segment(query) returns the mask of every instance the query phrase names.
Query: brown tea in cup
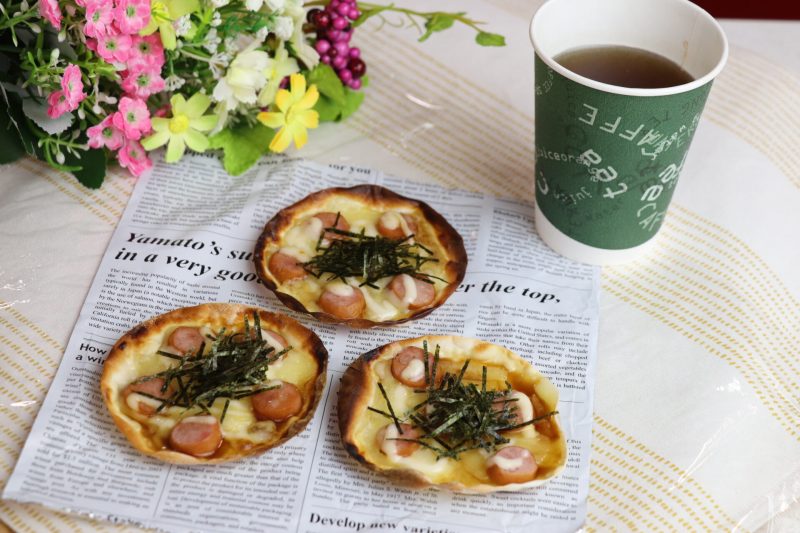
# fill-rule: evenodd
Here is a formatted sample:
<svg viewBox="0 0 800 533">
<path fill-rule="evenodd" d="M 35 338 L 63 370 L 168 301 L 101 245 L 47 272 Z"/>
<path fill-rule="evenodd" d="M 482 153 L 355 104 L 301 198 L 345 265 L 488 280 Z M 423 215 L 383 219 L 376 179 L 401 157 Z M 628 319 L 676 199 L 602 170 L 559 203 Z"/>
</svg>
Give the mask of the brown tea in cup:
<svg viewBox="0 0 800 533">
<path fill-rule="evenodd" d="M 592 47 L 584 47 L 559 54 L 554 60 L 574 73 L 599 82 L 617 86 L 635 88 L 656 88 L 671 87 L 691 82 L 694 78 L 679 65 L 666 57 L 640 48 L 614 45 Z"/>
</svg>

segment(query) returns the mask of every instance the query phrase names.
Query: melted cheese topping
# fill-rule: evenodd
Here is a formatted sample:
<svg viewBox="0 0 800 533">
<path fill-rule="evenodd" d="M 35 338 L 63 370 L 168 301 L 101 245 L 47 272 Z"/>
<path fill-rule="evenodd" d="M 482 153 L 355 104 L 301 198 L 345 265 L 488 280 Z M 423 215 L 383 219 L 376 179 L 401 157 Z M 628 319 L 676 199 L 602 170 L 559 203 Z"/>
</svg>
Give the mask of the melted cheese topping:
<svg viewBox="0 0 800 533">
<path fill-rule="evenodd" d="M 365 286 L 359 288 L 364 296 L 367 314 L 372 319 L 376 321 L 383 321 L 392 319 L 398 315 L 398 308 L 389 300 L 383 298 L 380 292 L 374 296 L 375 290 Z"/>
<path fill-rule="evenodd" d="M 386 228 L 390 230 L 394 230 L 401 226 L 403 218 L 400 214 L 395 211 L 389 211 L 380 216 L 379 223 Z"/>
<path fill-rule="evenodd" d="M 348 297 L 352 295 L 356 289 L 349 285 L 340 281 L 335 281 L 326 285 L 325 289 L 334 295 L 344 297 Z"/>
<path fill-rule="evenodd" d="M 390 444 L 384 451 L 376 445 L 377 433 L 386 426 L 388 418 L 367 410 L 355 422 L 354 435 L 360 451 L 368 461 L 383 469 L 412 468 L 422 473 L 433 483 L 459 483 L 467 487 L 483 484 L 495 485 L 486 474 L 492 454 L 482 450 L 473 450 L 460 454 L 457 460 L 446 458 L 437 460 L 434 452 L 422 447 L 406 458 L 393 453 Z M 550 406 L 557 404 L 557 392 L 553 386 L 527 364 L 515 361 L 507 361 L 491 350 L 477 352 L 471 349 L 471 345 L 460 343 L 461 338 L 450 342 L 439 336 L 441 354 L 437 374 L 447 372 L 458 373 L 467 358 L 472 360 L 463 381 L 480 384 L 482 367 L 487 366 L 487 389 L 505 390 L 507 380 L 514 389 L 515 404 L 525 421 L 534 417 L 529 395 L 536 393 Z M 376 384 L 381 381 L 394 410 L 400 417 L 426 398 L 426 393 L 417 393 L 394 378 L 391 373 L 392 357 L 410 344 L 403 344 L 384 354 L 372 364 L 371 394 L 368 405 L 387 412 L 388 408 Z M 551 439 L 538 433 L 532 424 L 514 431 L 507 432 L 503 435 L 511 441 L 504 446 L 520 446 L 530 451 L 539 466 L 538 478 L 548 477 L 549 473 L 563 465 L 566 458 L 566 447 L 563 435 L 557 439 Z M 518 460 L 499 457 L 494 461 L 508 469 L 514 468 Z M 392 426 L 387 429 L 386 436 L 398 431 Z M 411 374 L 416 374 L 417 368 L 409 371 L 410 365 L 405 369 Z M 423 348 L 420 340 L 418 347 Z"/>
<path fill-rule="evenodd" d="M 294 258 L 295 259 L 302 262 L 306 262 L 312 258 L 314 252 L 306 250 L 306 249 L 293 246 L 287 246 L 279 249 L 279 252 Z"/>
<path fill-rule="evenodd" d="M 404 210 L 382 211 L 347 197 L 333 197 L 318 212 L 339 212 L 350 223 L 350 231 L 357 233 L 363 229 L 366 235 L 378 236 L 377 225 L 379 219 L 386 217 L 403 229 L 406 235 L 411 234 L 408 224 L 402 214 L 408 214 L 416 219 L 419 227 L 416 234 L 416 240 L 432 251 L 439 261 L 425 263 L 420 272 L 444 279 L 448 278 L 445 271 L 447 261 L 442 261 L 444 254 L 435 234 L 426 224 L 423 214 L 412 209 Z M 404 276 L 409 279 L 404 281 L 405 295 L 401 302 L 386 288 L 392 277 L 383 278 L 376 283 L 377 289 L 365 286 L 359 288 L 364 295 L 366 307 L 362 317 L 377 322 L 401 319 L 409 315 L 408 305 L 416 298 L 416 286 L 411 276 Z M 269 246 L 265 252 L 265 262 L 274 253 L 279 251 L 304 262 L 308 261 L 318 253 L 316 249 L 323 227 L 322 222 L 311 214 L 283 232 L 279 242 Z M 296 279 L 279 285 L 279 290 L 299 300 L 310 313 L 322 311 L 317 302 L 324 289 L 331 287 L 326 274 L 318 278 L 310 275 L 300 279 Z M 446 286 L 445 282 L 434 279 L 434 286 L 437 294 Z M 351 280 L 350 285 L 358 287 L 362 279 Z"/>
<path fill-rule="evenodd" d="M 389 230 L 393 230 L 400 228 L 404 236 L 408 236 L 414 233 L 411 229 L 405 217 L 400 213 L 396 211 L 387 211 L 380 217 L 379 221 L 382 226 Z M 414 240 L 413 238 L 408 240 L 413 244 Z"/>
<path fill-rule="evenodd" d="M 277 440 L 285 429 L 298 418 L 293 416 L 284 422 L 259 421 L 255 418 L 250 397 L 230 400 L 221 429 L 226 444 L 244 448 Z M 137 393 L 131 393 L 121 401 L 123 413 L 143 425 L 148 435 L 158 446 L 166 448 L 170 432 L 180 420 L 197 413 L 196 409 L 187 410 L 182 407 L 167 407 L 152 416 L 143 415 L 138 409 L 139 401 L 158 409 L 162 402 Z M 318 370 L 318 363 L 313 355 L 301 349 L 294 348 L 268 367 L 267 379 L 284 381 L 296 385 L 303 394 L 304 404 L 301 414 L 305 413 L 313 391 Z M 136 357 L 127 358 L 124 365 L 114 377 L 114 383 L 121 392 L 127 385 L 140 378 L 161 372 L 178 364 L 175 360 L 156 354 L 159 350 L 174 353 L 166 344 L 170 334 L 176 328 L 170 328 L 161 339 L 155 339 Z M 209 407 L 210 417 L 220 420 L 226 400 L 219 398 Z M 261 335 L 276 351 L 284 349 L 265 332 Z M 284 332 L 277 332 L 285 337 L 289 345 L 301 346 L 300 339 L 293 339 Z M 200 330 L 205 334 L 214 334 L 211 329 L 204 326 Z M 195 324 L 180 324 L 184 326 L 200 327 Z M 206 350 L 211 345 L 208 340 Z"/>
<path fill-rule="evenodd" d="M 153 398 L 134 392 L 127 396 L 126 403 L 130 409 L 134 410 L 138 410 L 141 403 L 154 409 L 158 409 L 162 402 Z"/>
<path fill-rule="evenodd" d="M 410 455 L 405 457 L 397 453 L 398 438 L 404 438 L 404 434 L 400 434 L 395 425 L 392 424 L 387 427 L 383 441 L 380 446 L 380 450 L 393 462 L 406 468 L 410 468 L 427 472 L 441 473 L 452 467 L 452 459 L 438 459 L 434 452 L 425 448 L 420 448 Z"/>
<path fill-rule="evenodd" d="M 532 403 L 529 396 L 517 390 L 512 390 L 506 398 L 508 400 L 516 400 L 508 403 L 510 409 L 516 409 L 515 414 L 517 415 L 519 423 L 528 421 L 534 418 L 534 412 Z M 528 428 L 531 426 L 526 426 L 523 428 L 519 428 L 520 431 Z"/>
<path fill-rule="evenodd" d="M 380 444 L 380 450 L 393 460 L 397 461 L 401 459 L 401 457 L 397 451 L 397 446 L 398 442 L 394 439 L 402 438 L 403 435 L 399 432 L 394 424 L 392 424 L 387 427 L 383 441 Z"/>
<path fill-rule="evenodd" d="M 419 359 L 412 359 L 401 373 L 402 378 L 410 382 L 415 382 L 424 379 L 425 375 L 424 361 Z"/>
<path fill-rule="evenodd" d="M 499 454 L 495 454 L 486 461 L 487 468 L 494 465 L 503 470 L 508 472 L 516 470 L 523 466 L 524 462 L 524 457 L 511 458 L 507 458 Z"/>
</svg>

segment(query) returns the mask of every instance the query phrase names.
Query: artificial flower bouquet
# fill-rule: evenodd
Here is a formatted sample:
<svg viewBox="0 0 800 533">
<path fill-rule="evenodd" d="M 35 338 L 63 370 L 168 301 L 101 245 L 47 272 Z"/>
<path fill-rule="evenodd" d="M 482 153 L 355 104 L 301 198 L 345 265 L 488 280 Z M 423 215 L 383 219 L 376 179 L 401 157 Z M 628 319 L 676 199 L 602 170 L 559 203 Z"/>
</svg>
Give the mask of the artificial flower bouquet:
<svg viewBox="0 0 800 533">
<path fill-rule="evenodd" d="M 395 13 L 422 29 L 420 41 L 459 22 L 477 30 L 476 43 L 486 46 L 503 46 L 503 36 L 483 31 L 463 13 L 422 12 L 395 6 L 360 3 L 348 0 L 239 0 L 3 0 L 0 6 L 0 163 L 10 162 L 28 153 L 55 168 L 71 172 L 87 187 L 100 187 L 108 164 L 114 160 L 136 177 L 153 165 L 148 152 L 165 147 L 165 162 L 178 162 L 187 150 L 198 152 L 216 150 L 229 174 L 241 174 L 267 152 L 282 152 L 292 145 L 301 148 L 320 121 L 340 121 L 357 110 L 363 99 L 367 68 L 360 49 L 350 44 L 354 29 L 367 19 Z"/>
</svg>

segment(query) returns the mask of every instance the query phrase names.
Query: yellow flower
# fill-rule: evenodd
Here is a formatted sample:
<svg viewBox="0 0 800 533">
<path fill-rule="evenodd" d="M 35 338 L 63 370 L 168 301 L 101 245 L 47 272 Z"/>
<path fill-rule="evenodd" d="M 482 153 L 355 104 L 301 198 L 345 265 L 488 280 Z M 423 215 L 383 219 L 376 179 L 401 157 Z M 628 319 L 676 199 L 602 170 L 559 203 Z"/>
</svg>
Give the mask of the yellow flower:
<svg viewBox="0 0 800 533">
<path fill-rule="evenodd" d="M 298 149 L 303 147 L 307 141 L 308 134 L 306 129 L 312 129 L 317 127 L 319 123 L 319 113 L 312 109 L 320 97 L 316 85 L 311 85 L 306 92 L 306 80 L 302 74 L 291 74 L 290 83 L 291 92 L 284 89 L 279 90 L 275 98 L 275 105 L 279 112 L 262 112 L 258 114 L 257 119 L 266 126 L 273 128 L 280 128 L 270 144 L 269 149 L 274 152 L 282 152 L 286 150 L 293 140 Z"/>
<path fill-rule="evenodd" d="M 181 94 L 174 95 L 171 99 L 172 118 L 166 118 L 156 117 L 151 120 L 152 128 L 156 132 L 141 141 L 142 146 L 149 151 L 157 148 L 169 142 L 166 155 L 165 162 L 172 163 L 180 160 L 184 153 L 186 146 L 197 152 L 204 152 L 209 146 L 209 138 L 201 132 L 208 132 L 216 126 L 218 119 L 217 115 L 203 115 L 211 103 L 210 99 L 202 93 L 196 93 L 187 102 Z"/>
<path fill-rule="evenodd" d="M 158 30 L 159 31 L 162 43 L 165 49 L 174 50 L 177 43 L 175 30 L 172 23 L 183 16 L 198 10 L 200 6 L 198 0 L 151 0 L 151 15 L 149 23 L 145 28 L 141 30 L 140 35 L 145 36 L 149 35 Z"/>
</svg>

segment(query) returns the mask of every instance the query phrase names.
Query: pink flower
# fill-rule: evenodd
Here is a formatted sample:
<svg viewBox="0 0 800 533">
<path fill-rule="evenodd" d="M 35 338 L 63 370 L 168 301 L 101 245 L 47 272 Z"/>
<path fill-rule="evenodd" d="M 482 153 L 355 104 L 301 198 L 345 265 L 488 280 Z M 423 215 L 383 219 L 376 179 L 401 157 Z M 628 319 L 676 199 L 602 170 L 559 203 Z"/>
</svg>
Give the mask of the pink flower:
<svg viewBox="0 0 800 533">
<path fill-rule="evenodd" d="M 59 117 L 65 113 L 77 109 L 81 101 L 85 99 L 86 95 L 83 91 L 83 86 L 80 69 L 75 65 L 70 64 L 65 70 L 60 83 L 62 90 L 55 91 L 48 96 L 48 109 L 47 113 L 49 117 L 54 119 Z"/>
<path fill-rule="evenodd" d="M 105 147 L 111 150 L 117 150 L 123 145 L 124 139 L 123 132 L 114 126 L 113 121 L 113 115 L 108 115 L 100 124 L 87 128 L 88 144 L 91 148 L 98 148 Z"/>
<path fill-rule="evenodd" d="M 57 29 L 61 29 L 61 22 L 62 16 L 58 6 L 58 0 L 39 0 L 38 6 L 40 15 L 50 23 L 54 27 Z"/>
<path fill-rule="evenodd" d="M 121 130 L 128 139 L 136 141 L 151 130 L 150 114 L 144 101 L 123 96 L 120 101 L 118 111 L 113 116 L 113 123 L 115 127 Z"/>
<path fill-rule="evenodd" d="M 129 57 L 132 41 L 130 35 L 118 34 L 114 35 L 106 34 L 97 37 L 98 44 L 97 47 L 97 53 L 101 58 L 110 63 L 114 62 L 125 63 Z"/>
<path fill-rule="evenodd" d="M 121 84 L 124 91 L 130 95 L 144 99 L 155 93 L 161 92 L 165 86 L 165 81 L 161 78 L 159 70 L 153 69 L 137 68 L 139 69 L 130 70 L 123 74 L 123 80 Z"/>
<path fill-rule="evenodd" d="M 71 64 L 66 67 L 61 80 L 61 87 L 70 111 L 77 108 L 81 101 L 85 99 L 86 95 L 83 91 L 83 86 L 81 72 L 78 66 Z"/>
<path fill-rule="evenodd" d="M 153 163 L 147 156 L 145 151 L 137 141 L 128 141 L 116 155 L 121 166 L 128 169 L 133 175 L 138 177 L 145 171 L 151 168 Z"/>
<path fill-rule="evenodd" d="M 84 32 L 87 36 L 96 38 L 111 33 L 115 33 L 111 27 L 114 20 L 114 12 L 112 2 L 96 1 L 89 1 L 86 7 L 86 23 L 84 26 Z"/>
<path fill-rule="evenodd" d="M 149 23 L 151 15 L 150 0 L 118 0 L 115 15 L 117 25 L 123 33 L 132 34 L 137 33 Z"/>
<path fill-rule="evenodd" d="M 47 99 L 49 107 L 47 113 L 50 118 L 55 119 L 59 117 L 70 110 L 64 91 L 60 90 L 50 94 Z"/>
<path fill-rule="evenodd" d="M 132 37 L 132 45 L 128 61 L 128 70 L 144 69 L 149 70 L 160 70 L 165 61 L 163 46 L 159 35 L 155 33 L 144 37 L 136 35 Z"/>
</svg>

